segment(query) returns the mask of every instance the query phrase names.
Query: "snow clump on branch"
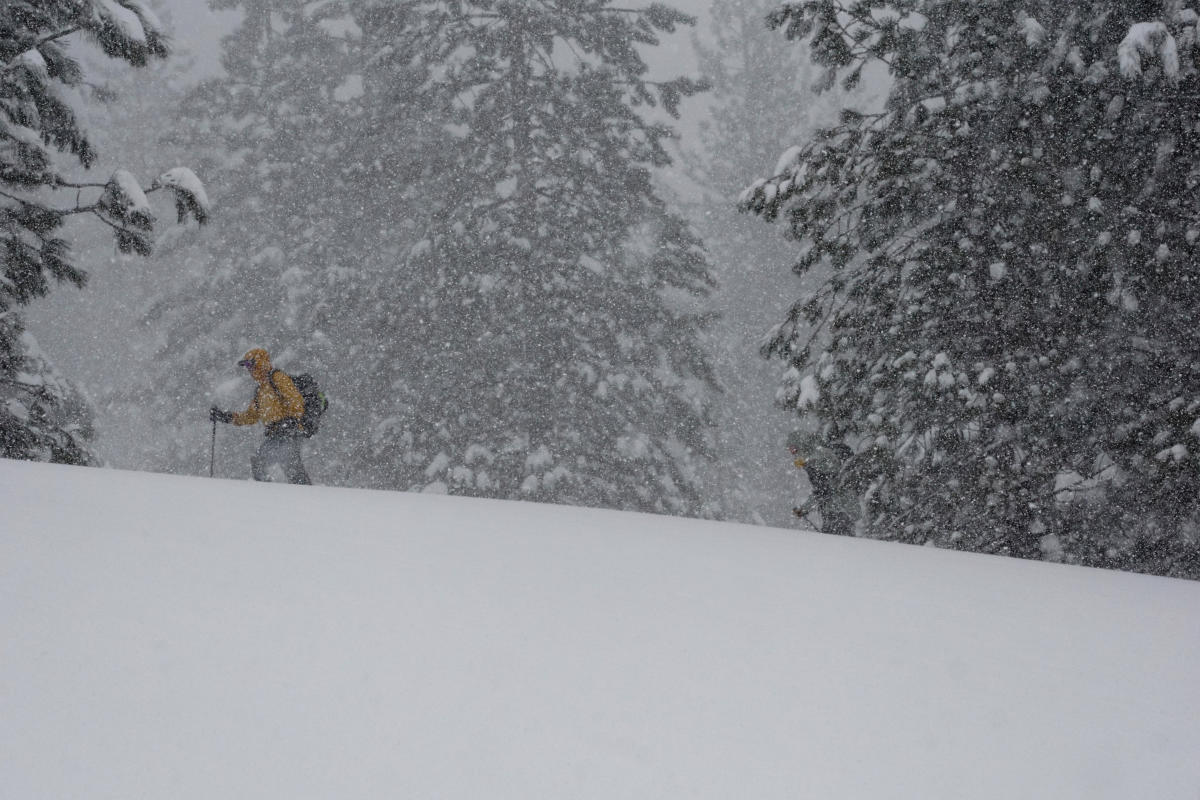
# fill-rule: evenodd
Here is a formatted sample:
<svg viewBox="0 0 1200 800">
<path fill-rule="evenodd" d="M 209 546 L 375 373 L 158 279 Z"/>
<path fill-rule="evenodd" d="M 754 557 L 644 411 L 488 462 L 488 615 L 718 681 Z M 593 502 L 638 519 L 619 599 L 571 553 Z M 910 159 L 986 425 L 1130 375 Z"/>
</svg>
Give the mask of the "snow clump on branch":
<svg viewBox="0 0 1200 800">
<path fill-rule="evenodd" d="M 211 211 L 211 206 L 203 184 L 191 169 L 184 167 L 176 167 L 160 175 L 154 182 L 152 188 L 168 187 L 174 191 L 179 222 L 184 222 L 189 213 L 201 224 L 206 223 Z"/>
<path fill-rule="evenodd" d="M 1168 80 L 1173 82 L 1178 78 L 1180 67 L 1177 42 L 1164 23 L 1156 21 L 1133 24 L 1118 48 L 1118 59 L 1121 72 L 1124 77 L 1131 79 L 1143 76 L 1142 56 L 1158 56 L 1164 73 Z"/>
</svg>

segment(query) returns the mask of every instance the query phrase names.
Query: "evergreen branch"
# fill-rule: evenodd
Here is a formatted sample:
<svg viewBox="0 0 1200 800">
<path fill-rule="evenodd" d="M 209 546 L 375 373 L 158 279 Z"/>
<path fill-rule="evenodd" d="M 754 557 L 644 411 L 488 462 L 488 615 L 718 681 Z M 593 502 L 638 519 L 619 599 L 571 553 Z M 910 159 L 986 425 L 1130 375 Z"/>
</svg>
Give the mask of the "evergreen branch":
<svg viewBox="0 0 1200 800">
<path fill-rule="evenodd" d="M 36 41 L 33 45 L 14 56 L 3 68 L 0 73 L 9 71 L 19 66 L 19 61 L 27 52 L 39 50 L 43 46 L 48 43 L 80 31 L 82 29 L 78 26 L 74 26 L 48 35 Z"/>
<path fill-rule="evenodd" d="M 22 205 L 46 210 L 50 213 L 65 216 L 95 212 L 100 208 L 99 203 L 87 205 L 77 205 L 73 208 L 47 208 L 40 203 L 23 198 L 0 189 L 0 197 L 7 198 Z M 59 185 L 75 188 L 104 188 L 106 184 L 77 184 L 64 182 Z M 163 187 L 155 187 L 143 191 L 148 194 L 158 191 Z M 104 221 L 109 224 L 114 224 L 106 220 Z"/>
<path fill-rule="evenodd" d="M 832 21 L 834 26 L 839 32 L 843 34 L 845 40 L 850 44 L 849 51 L 853 57 L 862 60 L 872 55 L 869 47 L 860 45 L 855 49 L 857 42 L 854 36 L 847 27 L 840 22 L 835 15 Z M 866 27 L 871 27 L 878 30 L 879 26 L 872 18 L 869 23 L 860 17 L 855 18 Z M 873 56 L 884 63 L 890 68 L 893 66 L 893 61 L 883 56 Z"/>
<path fill-rule="evenodd" d="M 0 383 L 5 383 L 18 388 L 27 390 L 31 393 L 36 394 L 44 394 L 47 390 L 45 386 L 40 384 L 34 384 L 20 381 L 10 378 L 0 376 Z"/>
<path fill-rule="evenodd" d="M 561 197 L 557 197 L 546 192 L 541 188 L 534 186 L 532 191 L 536 194 L 547 199 L 556 204 L 565 205 L 574 209 L 583 215 L 587 216 L 589 215 L 594 216 L 594 212 L 579 205 L 571 200 Z"/>
<path fill-rule="evenodd" d="M 100 213 L 100 210 L 98 206 L 92 206 L 84 210 L 92 213 L 105 224 L 117 231 L 124 231 L 125 228 L 113 222 Z"/>
<path fill-rule="evenodd" d="M 38 49 L 42 46 L 52 41 L 72 34 L 80 31 L 82 29 L 78 26 L 75 26 L 44 37 L 36 43 L 32 49 Z"/>
<path fill-rule="evenodd" d="M 37 205 L 32 202 L 11 194 L 0 189 L 0 197 L 5 197 L 19 203 L 24 206 Z"/>
<path fill-rule="evenodd" d="M 7 198 L 24 206 L 42 209 L 50 213 L 67 216 L 79 213 L 85 213 L 92 210 L 93 206 L 79 207 L 72 209 L 65 209 L 47 208 L 40 203 L 26 199 L 2 190 L 0 190 L 0 197 Z"/>
<path fill-rule="evenodd" d="M 93 182 L 87 182 L 81 183 L 68 181 L 60 179 L 55 179 L 54 186 L 79 189 L 94 188 L 102 189 L 106 188 L 107 183 Z"/>
<path fill-rule="evenodd" d="M 814 344 L 819 336 L 834 317 L 846 308 L 853 299 L 849 292 L 842 300 L 841 304 L 837 305 L 838 290 L 836 286 L 838 275 L 830 275 L 812 294 L 812 298 L 816 299 L 824 293 L 829 296 L 821 301 L 823 305 L 828 303 L 828 312 L 812 329 L 808 338 L 801 349 L 806 350 Z M 919 241 L 918 236 L 909 236 L 907 241 L 899 249 L 889 253 L 882 248 L 867 256 L 867 263 L 855 277 L 858 281 L 870 275 L 879 269 L 871 263 L 876 255 L 884 254 L 893 259 L 902 255 Z"/>
</svg>

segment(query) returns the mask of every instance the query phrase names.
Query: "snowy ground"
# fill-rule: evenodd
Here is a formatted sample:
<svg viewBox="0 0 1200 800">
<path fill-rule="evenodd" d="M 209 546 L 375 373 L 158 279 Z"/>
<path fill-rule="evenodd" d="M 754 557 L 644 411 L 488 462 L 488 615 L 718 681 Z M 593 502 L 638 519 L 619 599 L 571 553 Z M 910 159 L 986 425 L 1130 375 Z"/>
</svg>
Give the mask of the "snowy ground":
<svg viewBox="0 0 1200 800">
<path fill-rule="evenodd" d="M 589 510 L 390 493 L 252 484 L 0 461 L 0 796 L 12 798 L 288 798 L 762 798 L 1200 799 L 1200 584 L 747 527 Z"/>
</svg>

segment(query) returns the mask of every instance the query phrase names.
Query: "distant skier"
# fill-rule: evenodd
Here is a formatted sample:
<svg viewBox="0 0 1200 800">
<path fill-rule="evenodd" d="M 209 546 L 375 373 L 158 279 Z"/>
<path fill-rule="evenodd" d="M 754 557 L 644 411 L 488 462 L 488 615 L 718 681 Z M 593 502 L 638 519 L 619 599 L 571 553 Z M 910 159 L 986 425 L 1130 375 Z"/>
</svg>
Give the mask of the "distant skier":
<svg viewBox="0 0 1200 800">
<path fill-rule="evenodd" d="M 797 430 L 789 434 L 787 443 L 796 467 L 805 471 L 811 487 L 810 495 L 803 505 L 792 510 L 795 515 L 802 518 L 813 512 L 819 512 L 822 532 L 838 535 L 853 535 L 858 500 L 845 491 L 835 491 L 835 483 L 846 460 L 852 453 L 851 449 L 843 443 L 828 445 L 822 443 L 816 436 Z"/>
<path fill-rule="evenodd" d="M 289 483 L 310 485 L 311 481 L 301 460 L 302 418 L 304 414 L 304 399 L 289 375 L 273 367 L 265 349 L 255 348 L 247 352 L 238 365 L 247 368 L 258 384 L 255 396 L 246 412 L 232 413 L 213 406 L 209 417 L 215 422 L 231 423 L 238 426 L 251 425 L 261 422 L 266 426 L 265 439 L 251 462 L 253 478 L 258 481 L 267 481 L 270 466 L 277 464 L 281 466 Z"/>
</svg>

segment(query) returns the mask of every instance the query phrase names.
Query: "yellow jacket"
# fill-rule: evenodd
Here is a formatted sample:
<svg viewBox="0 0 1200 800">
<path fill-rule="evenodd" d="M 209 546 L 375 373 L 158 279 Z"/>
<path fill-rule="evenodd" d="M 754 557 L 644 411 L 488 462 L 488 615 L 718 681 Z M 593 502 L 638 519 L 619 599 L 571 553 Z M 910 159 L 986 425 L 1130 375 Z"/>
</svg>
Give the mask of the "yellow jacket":
<svg viewBox="0 0 1200 800">
<path fill-rule="evenodd" d="M 242 363 L 249 364 L 252 376 L 259 383 L 254 399 L 246 411 L 234 413 L 232 421 L 236 425 L 251 425 L 261 422 L 269 427 L 293 417 L 298 423 L 304 412 L 304 400 L 291 378 L 282 371 L 273 369 L 267 352 L 259 347 L 246 353 Z"/>
</svg>

